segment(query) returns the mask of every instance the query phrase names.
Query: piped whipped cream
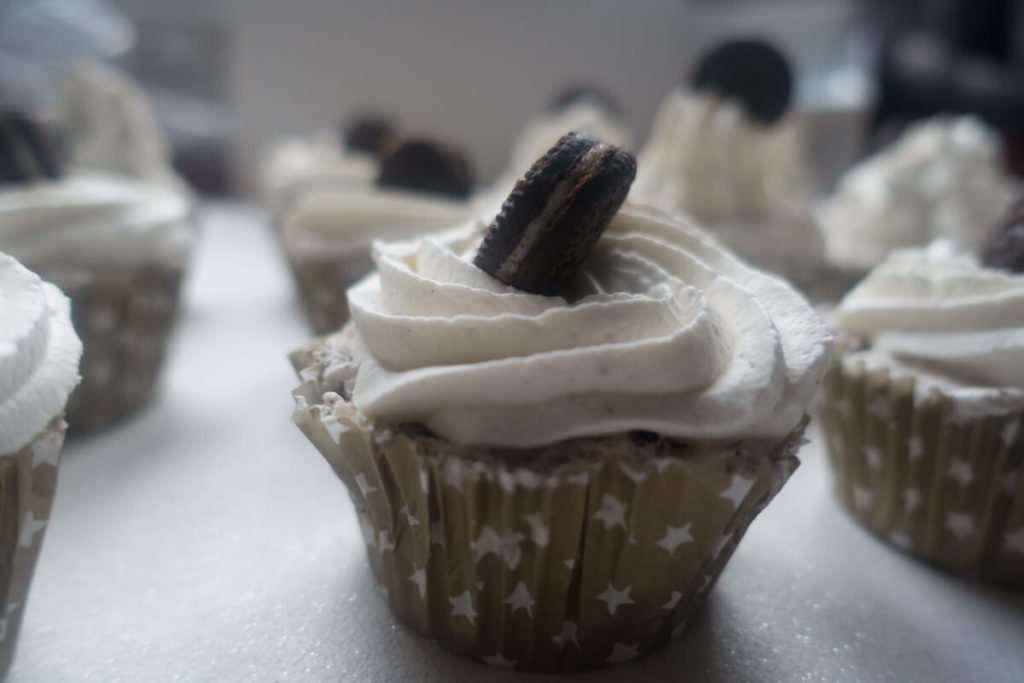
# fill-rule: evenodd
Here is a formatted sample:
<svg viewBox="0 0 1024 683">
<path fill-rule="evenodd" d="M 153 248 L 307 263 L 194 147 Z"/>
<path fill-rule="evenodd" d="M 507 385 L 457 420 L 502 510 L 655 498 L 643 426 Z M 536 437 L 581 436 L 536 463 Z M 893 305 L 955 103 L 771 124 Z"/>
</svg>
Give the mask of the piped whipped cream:
<svg viewBox="0 0 1024 683">
<path fill-rule="evenodd" d="M 470 207 L 465 201 L 432 194 L 369 185 L 345 190 L 309 192 L 297 202 L 284 221 L 283 237 L 288 251 L 296 257 L 321 258 L 326 256 L 367 255 L 375 239 L 402 240 L 463 222 L 470 217 Z"/>
<path fill-rule="evenodd" d="M 84 172 L 72 174 L 58 181 L 43 181 L 0 188 L 0 249 L 38 270 L 45 266 L 48 273 L 62 266 L 100 267 L 152 265 L 180 266 L 184 261 L 195 238 L 189 220 L 191 209 L 186 197 L 168 185 L 118 176 Z"/>
<path fill-rule="evenodd" d="M 0 454 L 12 453 L 23 447 L 55 417 L 61 413 L 69 395 L 79 380 L 78 367 L 82 346 L 71 325 L 69 300 L 54 286 L 45 282 L 10 256 L 0 253 Z"/>
<path fill-rule="evenodd" d="M 791 114 L 769 127 L 751 121 L 735 103 L 704 92 L 688 92 L 679 86 L 668 94 L 658 110 L 650 137 L 638 155 L 637 175 L 629 198 L 669 212 L 684 212 L 698 219 L 735 250 L 756 263 L 767 260 L 766 268 L 778 261 L 820 262 L 824 257 L 824 240 L 812 214 L 810 188 L 806 177 L 797 122 Z"/>
<path fill-rule="evenodd" d="M 843 265 L 867 268 L 879 263 L 893 248 L 925 245 L 937 238 L 947 239 L 961 249 L 975 251 L 1013 198 L 1012 183 L 1000 170 L 998 137 L 977 118 L 943 116 L 911 125 L 896 142 L 853 168 L 841 180 L 834 195 L 823 208 L 822 219 L 830 260 Z"/>
<path fill-rule="evenodd" d="M 887 365 L 922 379 L 925 387 L 940 388 L 945 393 L 975 401 L 988 387 L 1005 390 L 986 393 L 1002 403 L 1024 406 L 1024 276 L 982 267 L 971 256 L 958 254 L 950 242 L 938 241 L 926 248 L 897 249 L 846 296 L 832 315 L 836 328 L 865 339 L 870 349 L 848 356 L 848 362 L 863 360 L 871 366 Z"/>
<path fill-rule="evenodd" d="M 486 227 L 478 222 L 408 242 L 375 244 L 374 255 L 379 270 L 348 291 L 355 332 L 349 351 L 356 361 L 327 370 L 339 382 L 358 367 L 350 381 L 351 401 L 363 414 L 419 423 L 455 443 L 527 448 L 577 437 L 646 429 L 678 439 L 713 442 L 753 437 L 783 437 L 800 421 L 821 379 L 831 348 L 831 334 L 803 298 L 785 283 L 743 264 L 698 227 L 644 207 L 626 207 L 615 217 L 577 277 L 569 299 L 528 294 L 502 284 L 471 264 Z"/>
</svg>

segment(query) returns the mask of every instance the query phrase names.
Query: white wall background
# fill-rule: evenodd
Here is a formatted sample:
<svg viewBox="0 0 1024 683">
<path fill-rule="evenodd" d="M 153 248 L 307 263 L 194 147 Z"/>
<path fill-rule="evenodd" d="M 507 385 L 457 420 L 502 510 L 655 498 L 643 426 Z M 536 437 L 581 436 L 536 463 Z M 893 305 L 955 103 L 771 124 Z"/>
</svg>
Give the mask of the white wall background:
<svg viewBox="0 0 1024 683">
<path fill-rule="evenodd" d="M 331 126 L 339 118 L 367 108 L 393 112 L 405 129 L 428 133 L 462 144 L 472 156 L 481 179 L 489 179 L 503 166 L 507 150 L 526 119 L 543 107 L 552 95 L 571 82 L 588 82 L 602 87 L 619 97 L 637 140 L 642 140 L 662 95 L 686 73 L 692 54 L 724 31 L 758 31 L 784 41 L 803 71 L 840 59 L 850 2 L 843 0 L 759 0 L 755 2 L 699 2 L 695 0 L 435 0 L 428 2 L 405 0 L 229 0 L 225 14 L 230 39 L 228 67 L 229 99 L 234 110 L 237 148 L 243 187 L 250 187 L 261 149 L 276 136 Z"/>
</svg>

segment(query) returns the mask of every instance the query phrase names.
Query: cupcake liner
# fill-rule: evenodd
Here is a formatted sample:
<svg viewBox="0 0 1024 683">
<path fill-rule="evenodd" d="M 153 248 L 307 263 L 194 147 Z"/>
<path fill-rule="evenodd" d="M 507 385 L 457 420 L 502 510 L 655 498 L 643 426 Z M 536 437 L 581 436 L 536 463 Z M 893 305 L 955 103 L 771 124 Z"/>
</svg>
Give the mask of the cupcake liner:
<svg viewBox="0 0 1024 683">
<path fill-rule="evenodd" d="M 30 584 L 49 518 L 57 480 L 57 468 L 66 426 L 62 417 L 58 416 L 26 445 L 16 452 L 0 455 L 0 679 L 4 676 L 11 663 Z"/>
<path fill-rule="evenodd" d="M 151 266 L 127 271 L 113 271 L 96 274 L 64 288 L 72 303 L 72 321 L 84 348 L 80 369 L 83 381 L 70 396 L 67 407 L 67 420 L 73 432 L 94 428 L 121 418 L 141 408 L 152 399 L 178 309 L 178 301 L 183 269 Z"/>
<path fill-rule="evenodd" d="M 934 391 L 922 396 L 911 376 L 891 376 L 887 369 L 868 369 L 861 363 L 844 363 L 838 353 L 826 376 L 821 411 L 838 497 L 849 511 L 872 531 L 896 546 L 953 571 L 1024 588 L 1024 482 L 1020 473 L 1024 464 L 1023 412 L 965 417 L 950 398 Z"/>
<path fill-rule="evenodd" d="M 787 438 L 698 448 L 671 442 L 643 432 L 574 440 L 530 451 L 459 447 L 413 426 L 378 420 L 372 424 L 336 395 L 333 407 L 324 404 L 322 386 L 312 378 L 296 390 L 296 422 L 345 483 L 358 514 L 369 560 L 386 600 L 401 619 L 448 650 L 495 665 L 534 670 L 570 671 L 626 661 L 661 647 L 682 632 L 688 618 L 701 603 L 752 520 L 775 495 L 799 463 L 793 454 L 802 444 L 806 418 Z M 292 357 L 298 367 L 305 367 L 312 358 L 300 352 Z"/>
<path fill-rule="evenodd" d="M 346 291 L 353 284 L 373 270 L 374 266 L 370 252 L 327 257 L 306 258 L 292 254 L 288 256 L 290 266 L 297 285 L 307 319 L 315 334 L 322 335 L 340 329 L 349 317 Z"/>
</svg>

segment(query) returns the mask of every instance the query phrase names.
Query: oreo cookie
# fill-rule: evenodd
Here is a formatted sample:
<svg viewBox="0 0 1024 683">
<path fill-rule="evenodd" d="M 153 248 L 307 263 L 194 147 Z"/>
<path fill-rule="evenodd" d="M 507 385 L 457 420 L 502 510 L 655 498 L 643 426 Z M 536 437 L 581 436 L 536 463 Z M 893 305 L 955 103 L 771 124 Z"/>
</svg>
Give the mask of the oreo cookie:
<svg viewBox="0 0 1024 683">
<path fill-rule="evenodd" d="M 367 114 L 356 117 L 345 126 L 343 132 L 343 142 L 346 150 L 365 153 L 381 158 L 385 156 L 397 137 L 397 130 L 393 122 L 382 116 L 371 114 Z"/>
<path fill-rule="evenodd" d="M 562 137 L 544 156 L 534 163 L 524 178 L 517 183 L 489 228 L 475 256 L 474 264 L 503 283 L 534 294 L 557 295 L 573 277 L 625 199 L 636 174 L 636 160 L 631 152 L 602 142 L 587 134 L 572 132 Z"/>
<path fill-rule="evenodd" d="M 410 138 L 398 143 L 382 161 L 377 183 L 380 186 L 413 190 L 461 198 L 467 198 L 473 187 L 473 172 L 466 157 L 458 150 L 438 142 L 420 138 Z"/>
<path fill-rule="evenodd" d="M 729 41 L 718 45 L 702 56 L 691 76 L 690 84 L 693 89 L 710 91 L 725 99 L 737 102 L 751 119 L 766 126 L 776 122 L 788 111 L 793 92 L 793 76 L 789 63 L 783 54 L 769 43 L 758 39 L 746 39 Z"/>
<path fill-rule="evenodd" d="M 982 248 L 979 256 L 983 265 L 990 268 L 1006 270 L 1016 273 L 1024 273 L 1024 195 L 1020 195 L 1013 203 L 1006 214 L 994 227 L 990 232 Z"/>
<path fill-rule="evenodd" d="M 606 92 L 596 87 L 582 84 L 576 84 L 568 87 L 557 94 L 548 105 L 548 110 L 552 112 L 561 112 L 580 102 L 590 102 L 596 105 L 613 117 L 622 117 L 622 108 L 618 101 Z"/>
<path fill-rule="evenodd" d="M 62 170 L 55 146 L 44 128 L 22 111 L 12 107 L 0 107 L 0 183 L 25 183 L 40 179 L 56 179 L 60 177 Z"/>
</svg>

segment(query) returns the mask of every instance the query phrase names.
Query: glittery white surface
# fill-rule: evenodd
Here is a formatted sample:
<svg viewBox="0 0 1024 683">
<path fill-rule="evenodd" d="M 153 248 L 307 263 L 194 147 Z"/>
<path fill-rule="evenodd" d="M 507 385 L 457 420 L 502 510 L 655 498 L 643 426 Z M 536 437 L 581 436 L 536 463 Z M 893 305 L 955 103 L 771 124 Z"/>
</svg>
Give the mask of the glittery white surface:
<svg viewBox="0 0 1024 683">
<path fill-rule="evenodd" d="M 284 355 L 309 337 L 274 237 L 255 211 L 220 204 L 204 210 L 200 248 L 190 267 L 184 312 L 158 400 L 149 410 L 106 431 L 68 441 L 62 459 L 58 493 L 25 614 L 10 681 L 497 681 L 550 679 L 500 670 L 448 655 L 396 622 L 377 590 L 366 563 L 357 520 L 341 483 L 290 420 L 295 379 Z M 683 636 L 662 652 L 607 670 L 549 680 L 628 681 L 1021 681 L 1024 662 L 1024 593 L 977 585 L 938 571 L 886 546 L 856 525 L 832 499 L 819 437 L 800 454 L 805 464 L 751 528 L 705 605 Z"/>
</svg>

